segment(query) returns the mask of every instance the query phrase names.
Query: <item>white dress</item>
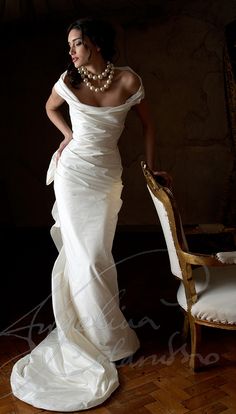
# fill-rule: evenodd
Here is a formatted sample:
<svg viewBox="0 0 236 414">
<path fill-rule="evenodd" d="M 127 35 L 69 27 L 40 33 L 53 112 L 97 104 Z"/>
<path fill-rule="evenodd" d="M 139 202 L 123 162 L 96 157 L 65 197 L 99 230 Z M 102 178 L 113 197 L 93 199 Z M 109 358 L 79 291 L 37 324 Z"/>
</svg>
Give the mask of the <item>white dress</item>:
<svg viewBox="0 0 236 414">
<path fill-rule="evenodd" d="M 132 106 L 140 102 L 144 95 L 141 79 L 139 90 L 123 104 L 115 107 L 95 107 L 81 103 L 65 83 L 64 72 L 55 85 L 56 92 L 68 103 L 73 131 L 73 138 L 63 151 L 56 167 L 55 153 L 52 158 L 47 175 L 47 185 L 54 181 L 56 200 L 52 213 L 55 221 L 51 234 L 59 252 L 52 274 L 52 297 L 56 328 L 29 354 L 17 361 L 13 368 L 11 382 L 13 394 L 20 399 L 38 408 L 59 411 L 74 411 L 86 409 L 102 403 L 119 385 L 117 372 L 114 361 L 127 357 L 135 352 L 139 346 L 138 338 L 128 324 L 119 308 L 119 296 L 116 270 L 111 251 L 118 213 L 122 203 L 120 197 L 122 189 L 121 175 L 122 167 L 117 143 L 122 132 L 127 113 Z M 131 71 L 129 67 L 119 68 Z"/>
</svg>

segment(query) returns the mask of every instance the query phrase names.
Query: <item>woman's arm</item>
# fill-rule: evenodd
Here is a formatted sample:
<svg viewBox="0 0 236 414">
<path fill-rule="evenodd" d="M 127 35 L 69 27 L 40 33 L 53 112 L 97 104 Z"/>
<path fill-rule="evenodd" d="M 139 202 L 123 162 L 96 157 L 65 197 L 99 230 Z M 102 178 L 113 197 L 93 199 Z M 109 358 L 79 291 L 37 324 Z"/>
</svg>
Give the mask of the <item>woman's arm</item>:
<svg viewBox="0 0 236 414">
<path fill-rule="evenodd" d="M 154 123 L 150 114 L 150 113 L 146 99 L 143 99 L 140 103 L 140 104 L 134 106 L 134 108 L 142 124 L 143 130 L 143 134 L 145 141 L 145 145 L 146 161 L 148 166 L 151 170 L 155 170 L 156 161 L 155 158 L 155 138 L 156 136 Z"/>
<path fill-rule="evenodd" d="M 156 133 L 154 123 L 146 99 L 143 99 L 139 104 L 134 106 L 134 110 L 135 109 L 138 116 L 141 121 L 143 128 L 143 133 L 145 141 L 146 162 L 149 168 L 153 171 L 154 175 L 161 176 L 164 180 L 166 186 L 170 187 L 172 183 L 172 179 L 168 173 L 164 171 L 156 171 L 155 143 L 156 139 Z"/>
<path fill-rule="evenodd" d="M 64 140 L 61 143 L 57 152 L 57 160 L 58 160 L 63 150 L 70 141 L 72 138 L 72 131 L 70 127 L 64 118 L 60 110 L 61 105 L 64 103 L 64 99 L 59 96 L 56 92 L 54 88 L 53 87 L 51 94 L 48 99 L 46 103 L 46 112 L 48 116 L 51 121 L 64 136 Z"/>
</svg>

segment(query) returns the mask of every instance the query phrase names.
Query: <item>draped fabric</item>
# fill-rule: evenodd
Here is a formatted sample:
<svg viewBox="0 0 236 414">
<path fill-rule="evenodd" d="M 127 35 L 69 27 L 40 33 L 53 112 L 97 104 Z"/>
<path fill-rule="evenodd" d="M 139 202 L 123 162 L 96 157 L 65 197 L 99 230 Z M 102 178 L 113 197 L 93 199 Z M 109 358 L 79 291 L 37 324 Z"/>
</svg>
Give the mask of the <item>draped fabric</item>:
<svg viewBox="0 0 236 414">
<path fill-rule="evenodd" d="M 28 355 L 22 358 L 14 365 L 11 377 L 11 383 L 13 394 L 22 400 L 39 408 L 60 411 L 74 411 L 86 409 L 102 403 L 120 385 L 114 361 L 127 357 L 135 352 L 139 346 L 139 341 L 134 331 L 130 328 L 119 307 L 119 296 L 116 269 L 111 251 L 118 213 L 122 203 L 121 198 L 122 184 L 121 177 L 122 169 L 120 156 L 117 144 L 123 129 L 127 113 L 132 106 L 139 103 L 144 96 L 141 80 L 139 90 L 123 104 L 115 107 L 95 107 L 81 103 L 64 82 L 65 72 L 54 86 L 58 94 L 68 103 L 73 131 L 73 138 L 63 151 L 57 166 L 54 153 L 47 174 L 47 185 L 54 181 L 56 200 L 52 212 L 55 223 L 50 231 L 59 253 L 52 272 L 52 297 L 56 328 Z M 132 70 L 127 67 L 119 69 Z"/>
</svg>

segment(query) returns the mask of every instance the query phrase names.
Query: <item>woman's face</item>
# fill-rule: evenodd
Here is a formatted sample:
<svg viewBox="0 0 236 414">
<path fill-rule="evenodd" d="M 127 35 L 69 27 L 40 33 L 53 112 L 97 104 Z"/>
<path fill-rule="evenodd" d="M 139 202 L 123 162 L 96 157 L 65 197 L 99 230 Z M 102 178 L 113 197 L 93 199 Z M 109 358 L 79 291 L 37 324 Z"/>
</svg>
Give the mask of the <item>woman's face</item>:
<svg viewBox="0 0 236 414">
<path fill-rule="evenodd" d="M 76 29 L 72 29 L 69 33 L 68 38 L 69 50 L 69 54 L 70 54 L 75 67 L 78 68 L 81 66 L 85 65 L 85 66 L 91 63 L 91 60 L 94 56 L 99 50 L 99 48 L 93 44 L 87 36 L 84 36 L 84 40 L 82 37 L 82 33 L 80 30 Z"/>
</svg>

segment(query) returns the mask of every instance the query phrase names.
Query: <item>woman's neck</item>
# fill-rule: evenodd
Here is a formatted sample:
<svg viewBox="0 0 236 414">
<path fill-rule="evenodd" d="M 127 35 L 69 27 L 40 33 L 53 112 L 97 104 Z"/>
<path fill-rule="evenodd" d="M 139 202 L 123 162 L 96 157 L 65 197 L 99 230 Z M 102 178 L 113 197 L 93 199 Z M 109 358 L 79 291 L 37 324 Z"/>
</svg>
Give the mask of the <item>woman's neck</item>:
<svg viewBox="0 0 236 414">
<path fill-rule="evenodd" d="M 90 72 L 95 75 L 96 74 L 100 74 L 105 70 L 107 66 L 107 62 L 106 62 L 102 59 L 100 59 L 95 62 L 87 63 L 89 64 L 84 65 L 87 69 Z"/>
</svg>

